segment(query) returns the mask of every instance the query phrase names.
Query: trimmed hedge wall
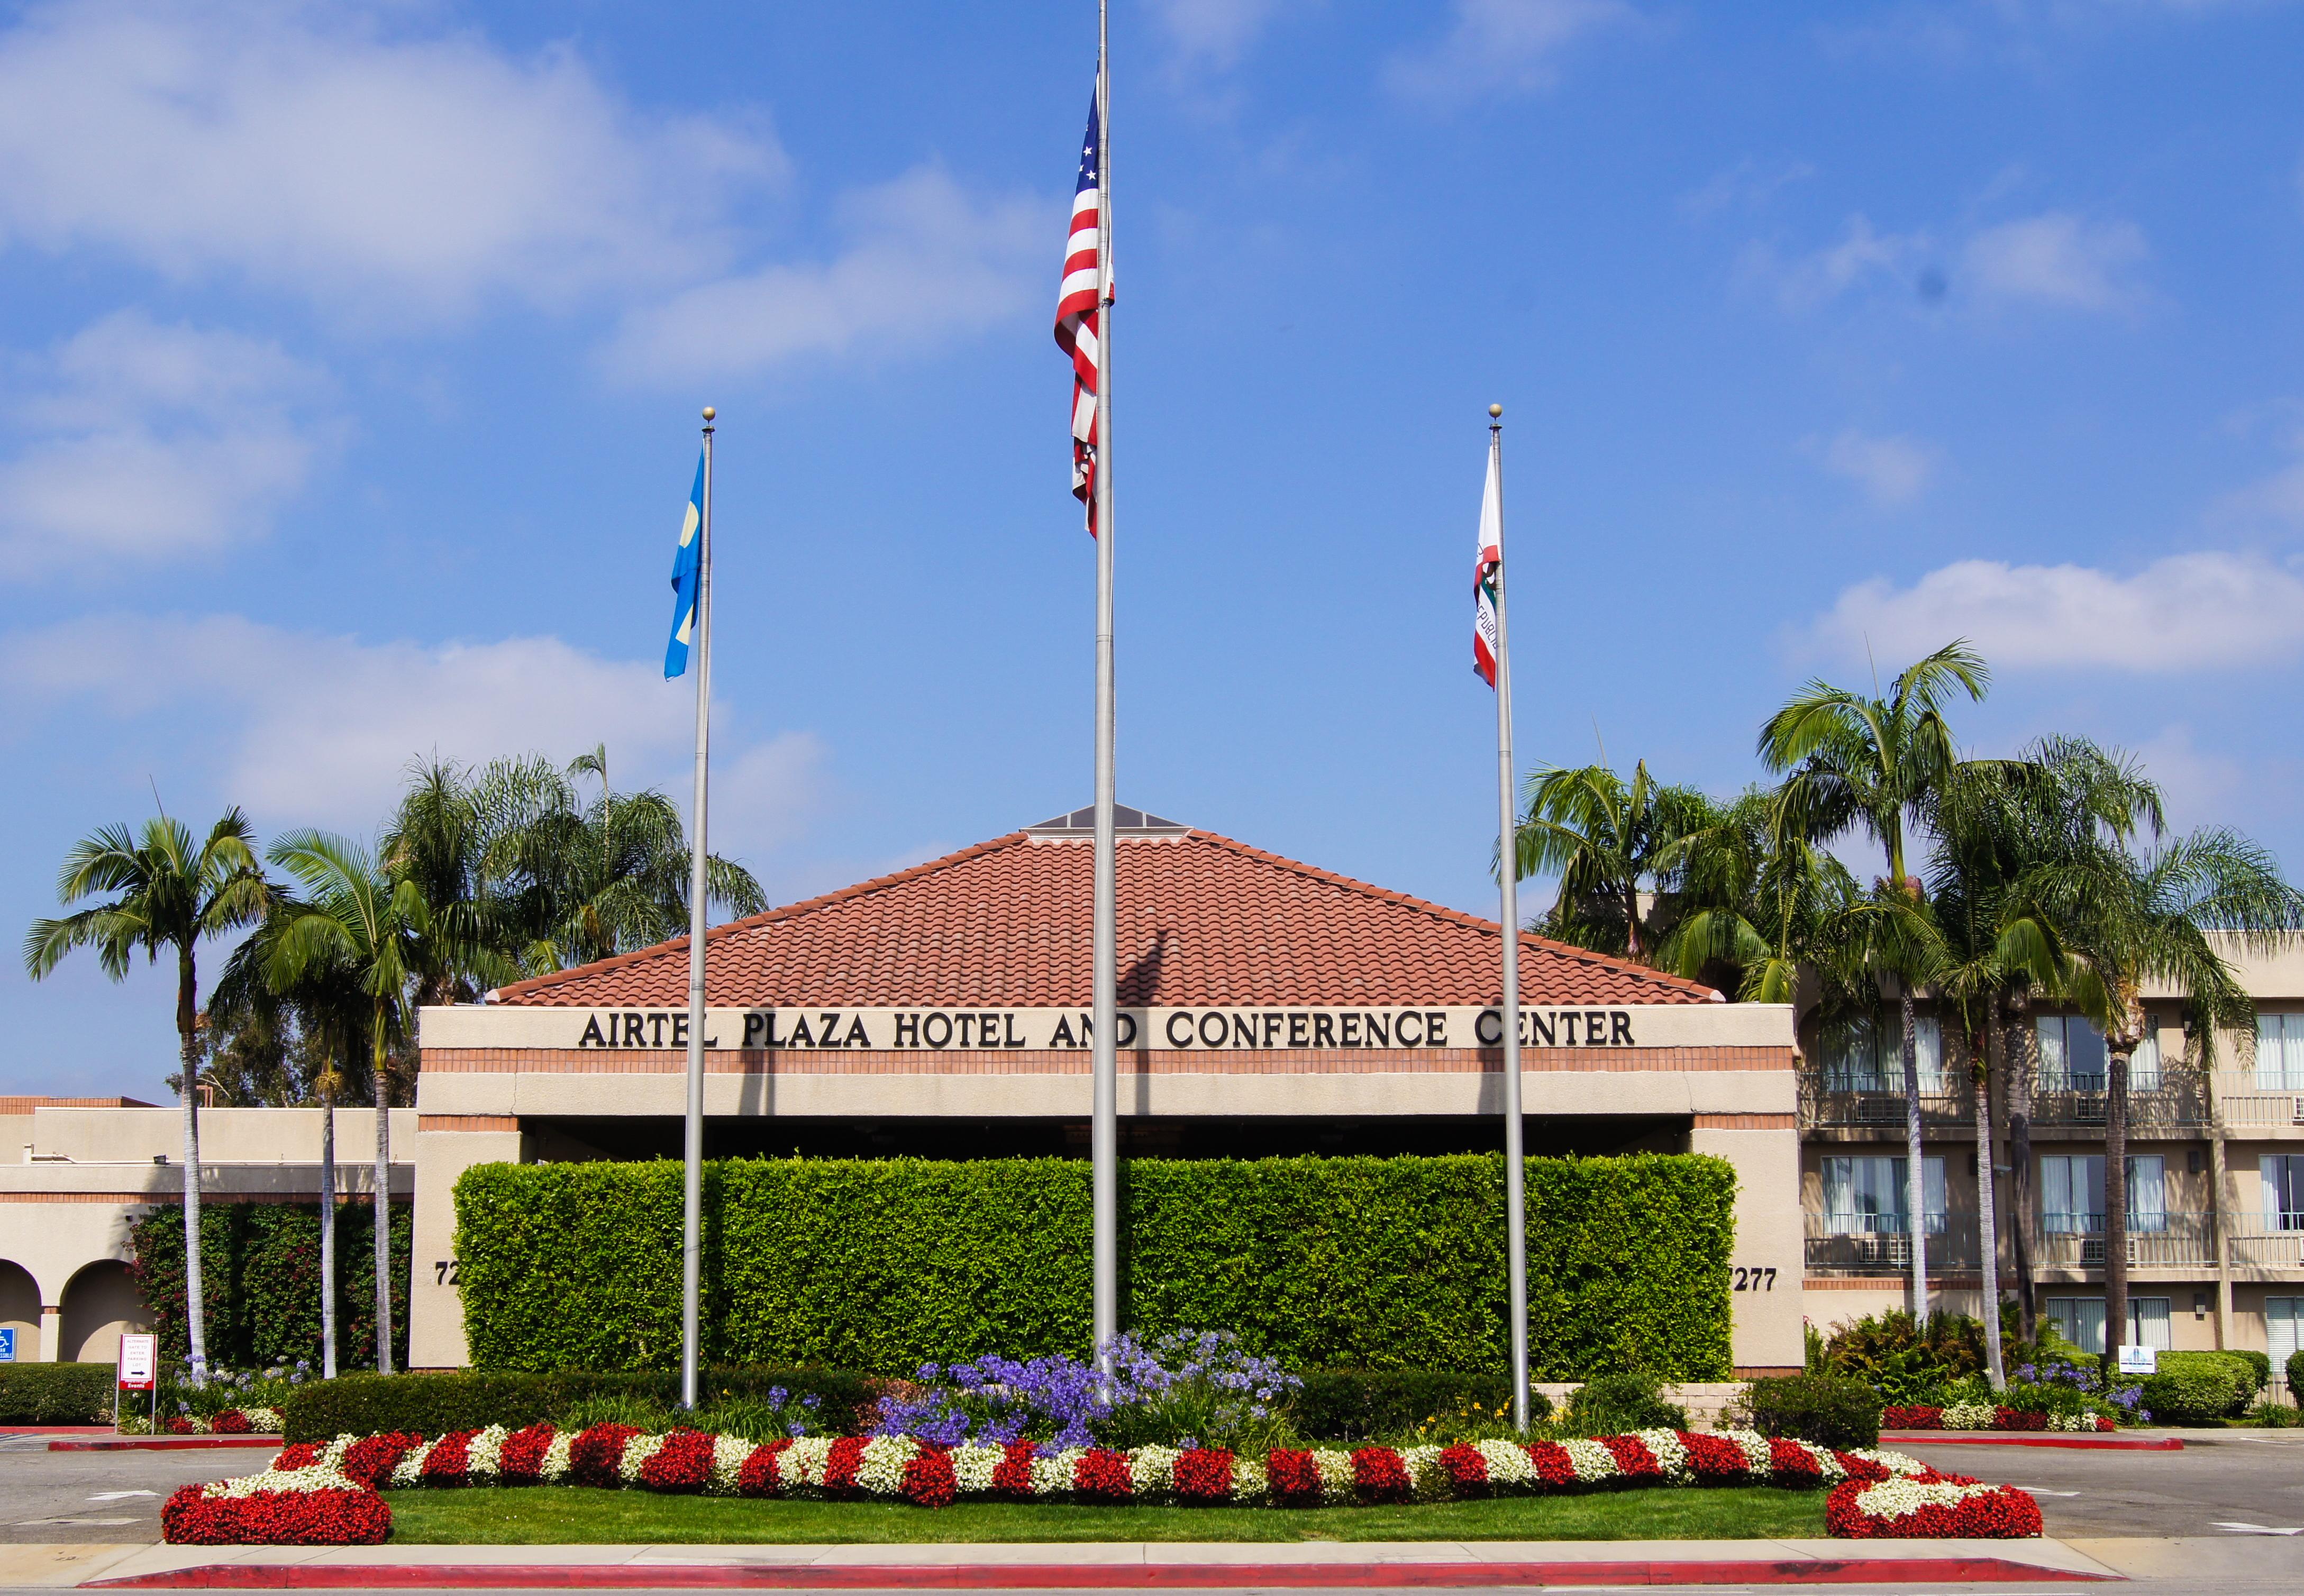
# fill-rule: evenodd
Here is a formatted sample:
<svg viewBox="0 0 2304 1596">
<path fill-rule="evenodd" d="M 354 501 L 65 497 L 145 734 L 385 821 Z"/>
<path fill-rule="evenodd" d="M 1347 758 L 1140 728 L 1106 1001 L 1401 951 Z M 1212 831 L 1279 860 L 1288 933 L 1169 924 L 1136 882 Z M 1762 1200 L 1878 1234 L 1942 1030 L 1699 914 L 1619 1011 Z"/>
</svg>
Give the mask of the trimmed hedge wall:
<svg viewBox="0 0 2304 1596">
<path fill-rule="evenodd" d="M 241 1369 L 308 1359 L 317 1372 L 321 1360 L 318 1203 L 212 1203 L 203 1204 L 201 1218 L 203 1281 L 208 1362 L 216 1369 Z M 173 1205 L 153 1210 L 130 1222 L 131 1270 L 152 1318 L 164 1360 L 182 1361 L 188 1355 L 182 1211 Z M 373 1366 L 376 1346 L 373 1221 L 370 1205 L 347 1203 L 338 1207 L 335 1236 L 339 1367 Z M 394 1366 L 406 1367 L 411 1212 L 405 1201 L 391 1203 Z"/>
<path fill-rule="evenodd" d="M 647 1371 L 603 1373 L 572 1372 L 540 1373 L 448 1372 L 395 1375 L 352 1374 L 301 1388 L 289 1398 L 283 1410 L 286 1440 L 327 1440 L 338 1435 L 406 1431 L 429 1435 L 500 1424 L 512 1429 L 562 1417 L 575 1405 L 595 1397 L 630 1395 L 670 1409 L 677 1404 L 680 1381 L 675 1372 Z M 838 1433 L 860 1429 L 860 1413 L 876 1400 L 871 1381 L 853 1374 L 820 1369 L 707 1369 L 699 1372 L 699 1398 L 704 1406 L 728 1398 L 759 1398 L 776 1386 L 795 1396 L 815 1394 L 822 1399 L 817 1423 Z"/>
<path fill-rule="evenodd" d="M 927 1360 L 1088 1351 L 1090 1170 L 1080 1160 L 713 1161 L 705 1168 L 704 1355 L 716 1364 L 806 1364 L 905 1375 Z M 1135 1329 L 1224 1328 L 1293 1368 L 1351 1367 L 1503 1374 L 1508 1361 L 1502 1156 L 1126 1161 L 1122 1168 L 1123 1315 Z M 665 1369 L 678 1359 L 682 1166 L 660 1162 L 475 1166 L 456 1185 L 457 1254 L 469 1348 L 476 1366 L 492 1369 Z M 1562 1381 L 1633 1366 L 1666 1380 L 1718 1380 L 1730 1372 L 1728 1266 L 1736 1178 L 1727 1162 L 1703 1155 L 1527 1161 L 1530 1341 L 1535 1378 Z"/>
<path fill-rule="evenodd" d="M 83 1424 L 109 1423 L 112 1419 L 116 1365 L 110 1364 L 51 1363 L 0 1363 L 0 1424 Z"/>
</svg>

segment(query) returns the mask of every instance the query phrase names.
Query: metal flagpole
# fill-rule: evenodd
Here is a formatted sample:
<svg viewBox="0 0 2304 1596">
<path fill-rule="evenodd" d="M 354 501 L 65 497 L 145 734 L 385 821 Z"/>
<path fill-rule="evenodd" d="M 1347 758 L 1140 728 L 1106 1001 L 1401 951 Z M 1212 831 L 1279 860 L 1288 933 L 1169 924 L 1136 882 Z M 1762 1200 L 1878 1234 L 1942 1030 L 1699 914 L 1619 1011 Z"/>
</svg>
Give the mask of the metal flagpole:
<svg viewBox="0 0 2304 1596">
<path fill-rule="evenodd" d="M 1091 1140 L 1093 1211 L 1093 1330 L 1097 1365 L 1108 1378 L 1112 1371 L 1109 1347 L 1118 1331 L 1116 1068 L 1116 982 L 1114 569 L 1111 339 L 1113 292 L 1107 0 L 1099 0 L 1098 108 L 1098 290 L 1097 435 L 1094 489 L 1097 520 L 1097 681 L 1093 933 L 1093 1089 Z"/>
<path fill-rule="evenodd" d="M 690 910 L 690 963 L 683 1199 L 681 1406 L 691 1410 L 698 1405 L 699 1350 L 700 1232 L 700 1172 L 703 1126 L 707 821 L 708 708 L 709 705 L 713 457 L 716 409 L 703 408 L 703 489 L 699 533 L 699 581 L 696 607 L 697 694 Z"/>
<path fill-rule="evenodd" d="M 1516 817 L 1506 598 L 1506 561 L 1503 556 L 1503 502 L 1500 404 L 1491 404 L 1491 469 L 1497 482 L 1498 559 L 1495 578 L 1496 627 L 1496 679 L 1503 964 L 1502 1026 L 1505 1132 L 1505 1198 L 1508 1232 L 1510 1333 L 1514 1426 L 1523 1434 L 1529 1427 L 1529 1364 L 1522 1091 L 1520 1063 Z"/>
</svg>

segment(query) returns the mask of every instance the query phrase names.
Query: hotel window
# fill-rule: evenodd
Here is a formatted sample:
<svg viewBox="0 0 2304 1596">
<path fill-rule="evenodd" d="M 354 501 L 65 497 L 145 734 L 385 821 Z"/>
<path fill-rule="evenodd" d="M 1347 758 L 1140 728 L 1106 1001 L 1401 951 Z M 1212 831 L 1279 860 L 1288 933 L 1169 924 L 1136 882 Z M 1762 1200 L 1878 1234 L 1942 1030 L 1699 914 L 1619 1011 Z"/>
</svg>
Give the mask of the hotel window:
<svg viewBox="0 0 2304 1596">
<path fill-rule="evenodd" d="M 1825 1213 L 1829 1234 L 1908 1233 L 1909 1229 L 1906 1185 L 1908 1161 L 1902 1157 L 1868 1156 L 1830 1156 L 1821 1160 Z M 1942 1157 L 1925 1157 L 1922 1170 L 1927 1231 L 1942 1235 L 1946 1228 L 1944 1166 Z"/>
<path fill-rule="evenodd" d="M 2256 1063 L 2257 1085 L 2266 1090 L 2304 1090 L 2304 1014 L 2259 1014 L 2257 1018 Z"/>
<path fill-rule="evenodd" d="M 1825 1024 L 1821 1039 L 1825 1090 L 1832 1092 L 1902 1093 L 1903 1087 L 1901 1011 L 1885 1011 L 1872 1016 L 1858 1016 Z M 1915 1024 L 1915 1055 L 1922 1094 L 1939 1096 L 1952 1090 L 1944 1071 L 1941 1025 L 1934 1016 L 1918 1016 Z"/>
<path fill-rule="evenodd" d="M 2283 1369 L 2289 1358 L 2304 1347 L 2304 1296 L 2273 1296 L 2266 1300 L 2266 1328 L 2271 1366 L 2275 1372 Z"/>
<path fill-rule="evenodd" d="M 2108 1056 L 2103 1034 L 2081 1017 L 2046 1016 L 2037 1019 L 2040 1060 L 2037 1088 L 2043 1092 L 2101 1093 L 2108 1088 Z M 2146 1033 L 2130 1056 L 2129 1084 L 2131 1091 L 2147 1092 L 2160 1089 L 2162 1068 L 2156 1024 L 2147 1018 Z"/>
<path fill-rule="evenodd" d="M 2083 1351 L 2097 1356 L 2105 1355 L 2105 1299 L 2098 1297 L 2050 1297 L 2044 1301 L 2045 1318 L 2056 1324 L 2059 1333 Z M 2130 1297 L 2127 1344 L 2148 1347 L 2159 1350 L 2173 1350 L 2170 1297 Z"/>
<path fill-rule="evenodd" d="M 2281 1231 L 2304 1230 L 2304 1155 L 2262 1155 L 2260 1164 L 2264 1220 L 2266 1229 Z"/>
<path fill-rule="evenodd" d="M 2045 1155 L 2040 1159 L 2043 1229 L 2051 1234 L 2098 1234 L 2104 1229 L 2103 1204 L 2105 1162 L 2103 1155 Z M 2158 1155 L 2130 1155 L 2126 1161 L 2129 1228 L 2131 1234 L 2164 1232 L 2167 1228 L 2164 1159 Z"/>
</svg>

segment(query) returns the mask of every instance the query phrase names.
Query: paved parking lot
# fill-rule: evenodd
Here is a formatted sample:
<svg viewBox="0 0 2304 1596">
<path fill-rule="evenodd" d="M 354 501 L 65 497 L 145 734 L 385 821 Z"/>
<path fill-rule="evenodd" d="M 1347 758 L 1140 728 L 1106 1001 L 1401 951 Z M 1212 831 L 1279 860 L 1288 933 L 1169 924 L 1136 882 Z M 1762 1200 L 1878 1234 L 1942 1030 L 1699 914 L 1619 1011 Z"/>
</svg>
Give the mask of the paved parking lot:
<svg viewBox="0 0 2304 1596">
<path fill-rule="evenodd" d="M 2005 1446 L 1893 1444 L 1940 1468 L 2034 1490 L 2049 1534 L 2056 1536 L 2213 1537 L 2251 1533 L 2221 1527 L 2231 1523 L 2304 1531 L 2304 1431 L 2181 1431 L 2186 1448 L 2180 1452 L 2140 1452 Z M 2304 1570 L 2304 1533 L 2294 1537 L 2299 1567 Z"/>
</svg>

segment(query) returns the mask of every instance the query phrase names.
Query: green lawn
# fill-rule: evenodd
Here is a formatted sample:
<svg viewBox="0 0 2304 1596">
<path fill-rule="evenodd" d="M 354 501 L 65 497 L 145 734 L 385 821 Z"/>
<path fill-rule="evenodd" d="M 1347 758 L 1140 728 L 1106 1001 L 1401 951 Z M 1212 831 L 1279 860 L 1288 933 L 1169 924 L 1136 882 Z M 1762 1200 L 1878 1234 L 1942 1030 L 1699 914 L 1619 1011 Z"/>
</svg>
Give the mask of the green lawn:
<svg viewBox="0 0 2304 1596">
<path fill-rule="evenodd" d="M 1651 1490 L 1588 1496 L 1520 1498 L 1402 1507 L 1281 1509 L 972 1503 L 931 1510 L 898 1503 L 735 1499 L 570 1487 L 390 1490 L 394 1542 L 513 1544 L 672 1542 L 785 1543 L 1165 1541 L 1569 1540 L 1822 1537 L 1825 1492 L 1756 1487 Z"/>
</svg>

